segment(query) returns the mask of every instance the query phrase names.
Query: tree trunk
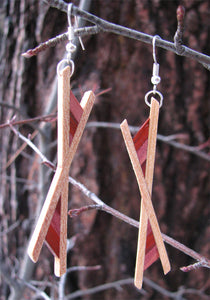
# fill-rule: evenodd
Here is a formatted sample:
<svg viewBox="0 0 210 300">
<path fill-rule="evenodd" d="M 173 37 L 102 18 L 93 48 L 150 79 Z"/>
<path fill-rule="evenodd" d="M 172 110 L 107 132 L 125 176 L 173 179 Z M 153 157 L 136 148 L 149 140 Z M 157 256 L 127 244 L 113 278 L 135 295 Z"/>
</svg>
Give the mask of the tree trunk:
<svg viewBox="0 0 210 300">
<path fill-rule="evenodd" d="M 22 57 L 21 53 L 52 37 L 67 31 L 67 18 L 65 14 L 48 6 L 41 1 L 29 0 L 11 1 L 5 0 L 0 5 L 1 10 L 0 31 L 1 61 L 0 101 L 1 125 L 16 115 L 17 121 L 43 115 L 56 111 L 56 66 L 65 53 L 65 43 L 49 49 L 28 60 Z M 0 130 L 1 172 L 0 210 L 1 228 L 1 247 L 0 258 L 9 275 L 11 274 L 12 284 L 4 273 L 0 287 L 2 299 L 28 299 L 34 292 L 22 285 L 17 286 L 14 275 L 16 274 L 26 281 L 33 279 L 55 283 L 53 276 L 53 258 L 45 245 L 36 266 L 29 260 L 25 252 L 33 224 L 44 200 L 52 177 L 47 168 L 40 164 L 40 160 L 34 152 L 27 148 L 7 167 L 7 162 L 22 144 L 9 127 Z M 100 33 L 83 39 L 86 48 L 85 52 L 78 50 L 75 60 L 75 72 L 72 78 L 72 89 L 77 98 L 81 98 L 80 91 L 97 88 L 97 92 L 111 87 L 111 91 L 98 97 L 89 120 L 120 123 L 126 118 L 131 126 L 141 126 L 148 116 L 149 110 L 144 101 L 145 93 L 152 89 L 151 81 L 153 61 L 151 45 L 109 33 Z M 210 210 L 209 162 L 195 155 L 162 142 L 158 140 L 152 199 L 162 232 L 209 258 L 209 226 L 208 222 Z M 66 284 L 66 293 L 84 289 L 134 276 L 137 240 L 137 229 L 103 212 L 92 210 L 68 221 L 69 237 L 77 236 L 75 247 L 68 253 L 68 267 L 77 265 L 82 266 L 102 265 L 99 271 L 70 272 Z M 210 124 L 209 119 L 210 78 L 209 73 L 200 63 L 157 47 L 157 59 L 160 65 L 161 83 L 158 87 L 165 99 L 160 112 L 158 133 L 164 135 L 177 135 L 178 142 L 192 146 L 203 145 L 209 138 Z M 113 129 L 89 127 L 85 131 L 70 171 L 71 176 L 85 185 L 108 205 L 137 220 L 139 219 L 140 197 L 136 180 L 120 131 Z M 91 1 L 90 12 L 108 21 L 112 22 L 172 41 L 176 30 L 176 9 L 180 2 L 163 0 L 101 1 Z M 207 269 L 202 268 L 186 273 L 180 271 L 180 267 L 194 263 L 189 257 L 170 246 L 166 246 L 173 270 L 165 277 L 158 261 L 145 272 L 145 276 L 167 290 L 174 292 L 181 288 L 201 290 L 208 295 L 210 291 Z M 206 54 L 210 53 L 209 17 L 210 9 L 209 1 L 184 0 L 182 2 L 186 9 L 185 28 L 183 43 L 193 49 Z M 16 127 L 26 136 L 40 129 L 34 142 L 52 162 L 56 156 L 56 148 L 48 147 L 56 138 L 56 122 L 27 124 Z M 139 299 L 139 292 L 131 285 L 124 285 L 123 290 L 109 289 L 80 299 Z M 70 185 L 69 198 L 69 209 L 76 208 L 93 203 L 74 187 Z M 147 293 L 140 299 L 160 299 L 160 293 L 145 284 L 144 288 Z M 184 294 L 185 299 L 198 299 L 198 294 Z M 15 229 L 7 233 L 9 227 L 17 221 Z M 205 299 L 204 295 L 199 294 L 199 299 Z M 162 299 L 170 298 L 161 294 Z"/>
</svg>

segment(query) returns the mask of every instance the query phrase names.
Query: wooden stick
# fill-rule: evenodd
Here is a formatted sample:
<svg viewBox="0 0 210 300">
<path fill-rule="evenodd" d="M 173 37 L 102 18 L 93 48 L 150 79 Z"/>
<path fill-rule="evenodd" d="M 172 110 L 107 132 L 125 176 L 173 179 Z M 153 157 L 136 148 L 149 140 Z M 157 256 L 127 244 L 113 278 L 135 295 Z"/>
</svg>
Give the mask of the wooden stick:
<svg viewBox="0 0 210 300">
<path fill-rule="evenodd" d="M 61 75 L 58 71 L 58 101 L 57 105 L 58 109 L 57 122 L 58 130 L 57 139 L 58 143 L 57 150 L 57 167 L 62 169 L 65 164 L 65 158 L 69 150 L 69 146 L 70 118 L 70 105 L 69 101 L 70 97 L 70 67 L 68 66 L 62 70 Z M 60 276 L 66 272 L 66 263 L 67 241 L 67 222 L 68 200 L 68 176 L 66 176 L 63 183 L 63 189 L 61 193 L 60 216 L 60 228 L 59 251 L 59 257 L 55 256 L 54 261 L 54 272 L 56 276 Z"/>
<path fill-rule="evenodd" d="M 66 157 L 64 158 L 65 162 L 62 168 L 58 167 L 54 176 L 44 204 L 36 226 L 33 234 L 30 241 L 28 249 L 28 254 L 35 263 L 37 261 L 43 244 L 50 224 L 60 196 L 64 185 L 66 176 L 68 176 L 70 166 L 72 161 L 83 132 L 93 105 L 95 98 L 95 96 L 93 92 L 90 91 L 85 93 L 81 101 L 81 105 L 83 109 L 83 113 L 79 123 L 73 139 Z"/>
<path fill-rule="evenodd" d="M 69 101 L 70 97 L 70 67 L 68 66 L 62 70 L 60 75 L 59 71 L 58 74 L 58 92 L 57 111 L 58 109 L 57 118 L 57 140 L 58 144 L 57 149 L 57 167 L 63 168 L 65 164 L 65 157 L 66 157 L 69 150 L 69 142 L 70 120 L 70 105 Z"/>
<path fill-rule="evenodd" d="M 159 112 L 159 102 L 152 97 L 150 113 L 149 129 L 148 140 L 147 155 L 146 166 L 145 179 L 150 195 L 152 195 L 152 189 L 154 169 L 155 158 L 156 146 L 157 132 Z M 141 201 L 140 220 L 139 233 L 138 237 L 137 254 L 136 261 L 135 276 L 134 283 L 136 287 L 140 289 L 142 288 L 145 257 L 146 243 L 147 237 L 148 219 L 144 205 L 144 201 Z"/>
<path fill-rule="evenodd" d="M 61 71 L 61 73 L 58 73 L 58 99 L 57 103 L 58 111 L 57 124 L 58 128 L 58 132 L 57 136 L 58 140 L 57 159 L 57 168 L 56 172 L 59 174 L 61 172 L 57 172 L 57 170 L 62 169 L 65 163 L 64 159 L 66 156 L 69 149 L 69 144 L 70 108 L 69 102 L 70 96 L 70 67 L 68 66 Z M 61 198 L 61 214 L 64 219 L 68 219 L 65 216 L 67 209 L 64 213 L 64 209 L 67 205 L 68 201 L 68 185 L 66 188 L 66 184 L 63 179 L 62 183 L 65 187 L 65 192 L 62 193 Z M 60 227 L 60 233 L 62 233 L 62 237 L 61 237 L 60 241 L 66 241 L 67 235 L 67 226 L 63 226 L 66 221 L 62 220 L 62 231 Z M 66 250 L 66 242 L 62 242 L 62 248 L 59 244 L 59 254 L 61 249 L 62 255 Z M 60 177 L 54 176 L 56 180 L 51 183 L 57 185 Z M 28 252 L 30 254 L 30 244 Z M 56 269 L 61 269 L 58 265 Z M 69 179 L 66 178 L 67 181 L 67 184 Z M 52 200 L 55 198 L 52 196 Z M 39 223 L 37 227 L 39 229 Z M 43 238 L 42 235 L 38 235 Z M 63 259 L 62 263 L 63 265 Z M 60 258 L 59 261 L 60 263 Z M 63 254 L 62 257 L 63 258 Z"/>
<path fill-rule="evenodd" d="M 64 201 L 64 199 L 68 199 L 68 186 L 69 182 L 68 181 L 68 177 L 67 177 L 61 193 L 61 201 L 60 220 L 60 232 L 59 251 L 59 257 L 55 256 L 54 259 L 54 274 L 59 277 L 65 274 L 66 270 L 67 260 L 66 261 L 67 251 L 67 217 L 68 205 L 68 201 Z"/>
<path fill-rule="evenodd" d="M 163 268 L 164 272 L 164 274 L 168 273 L 170 270 L 170 265 L 165 247 L 162 238 L 158 222 L 155 213 L 151 200 L 150 194 L 144 177 L 143 173 L 135 148 L 130 132 L 128 125 L 127 120 L 124 120 L 121 124 L 121 129 L 127 149 L 131 160 L 132 164 L 137 180 L 138 184 L 141 194 L 143 203 L 147 213 L 151 226 L 155 240 L 158 250 Z"/>
<path fill-rule="evenodd" d="M 87 91 L 83 96 L 81 101 L 80 104 L 83 109 L 83 113 L 81 117 L 80 121 L 75 132 L 74 137 L 70 146 L 70 149 L 67 155 L 65 163 L 65 167 L 67 164 L 69 167 L 73 159 L 75 153 L 77 149 L 78 145 L 83 133 L 85 127 L 89 117 L 91 111 L 95 100 L 95 96 L 93 92 L 91 91 Z"/>
</svg>

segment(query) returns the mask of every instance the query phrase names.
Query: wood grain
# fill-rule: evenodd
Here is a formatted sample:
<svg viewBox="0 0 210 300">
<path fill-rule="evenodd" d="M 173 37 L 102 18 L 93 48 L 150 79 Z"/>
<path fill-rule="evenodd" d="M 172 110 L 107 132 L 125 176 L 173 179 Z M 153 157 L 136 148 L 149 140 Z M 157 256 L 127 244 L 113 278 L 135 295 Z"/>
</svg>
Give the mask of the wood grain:
<svg viewBox="0 0 210 300">
<path fill-rule="evenodd" d="M 61 209 L 67 205 L 64 203 L 68 203 L 68 188 L 66 193 L 62 195 L 59 190 L 59 186 L 65 186 L 66 184 L 67 177 L 62 177 L 63 170 L 65 166 L 65 158 L 69 149 L 69 143 L 70 109 L 69 101 L 70 97 L 70 67 L 68 66 L 61 71 L 58 75 L 58 104 L 57 102 L 58 110 L 58 129 L 58 133 L 57 137 L 58 141 L 57 154 L 57 167 L 56 172 L 53 179 L 45 202 L 33 234 L 29 244 L 28 251 L 29 255 L 33 261 L 37 261 L 43 244 L 45 240 L 48 230 L 50 224 L 54 215 L 54 221 L 47 238 L 48 243 L 53 253 L 60 256 L 60 238 L 56 238 L 60 235 L 60 230 L 59 225 L 62 223 L 59 219 L 59 210 L 61 215 L 65 214 Z M 62 233 L 66 238 L 67 228 L 63 226 L 63 231 Z M 63 251 L 65 251 L 64 248 L 66 248 L 66 244 L 63 244 Z M 57 206 L 59 197 L 61 203 Z M 58 207 L 58 211 L 55 215 L 56 207 Z M 55 239 L 55 243 L 52 243 L 53 239 Z"/>
<path fill-rule="evenodd" d="M 68 201 L 68 176 L 67 179 L 63 187 L 61 194 L 61 200 L 60 219 L 60 226 L 59 245 L 59 256 L 55 256 L 54 259 L 54 271 L 55 275 L 59 277 L 63 275 L 66 271 L 67 259 L 67 221 Z"/>
<path fill-rule="evenodd" d="M 146 168 L 145 175 L 145 179 L 150 195 L 152 195 L 152 189 L 154 169 L 155 158 L 156 148 L 157 132 L 159 112 L 159 102 L 152 97 L 149 121 L 148 143 L 147 150 Z M 147 238 L 148 223 L 148 219 L 146 211 L 144 205 L 144 201 L 141 201 L 140 218 L 140 224 L 138 237 L 137 252 L 136 263 L 134 284 L 135 284 L 137 288 L 141 289 L 143 281 L 143 274 L 145 267 L 145 258 Z M 148 237 L 150 239 L 149 244 L 150 249 L 149 254 L 152 262 L 148 261 L 148 254 L 147 257 L 147 265 L 152 264 L 158 257 L 158 255 L 151 255 L 153 254 L 157 254 L 156 250 L 151 251 L 154 245 L 155 247 L 152 231 Z"/>
<path fill-rule="evenodd" d="M 138 184 L 146 212 L 150 222 L 155 240 L 158 250 L 165 274 L 170 271 L 170 265 L 165 247 L 162 238 L 158 222 L 155 213 L 151 200 L 150 194 L 145 180 L 141 166 L 139 162 L 138 156 L 136 152 L 135 148 L 130 132 L 128 125 L 127 120 L 124 120 L 121 124 L 121 129 L 127 149 L 129 154 L 134 171 L 137 179 Z"/>
<path fill-rule="evenodd" d="M 81 101 L 81 107 L 83 108 L 83 112 L 72 141 L 67 153 L 63 156 L 62 161 L 65 161 L 65 163 L 61 162 L 57 168 L 45 201 L 32 236 L 28 248 L 28 254 L 35 263 L 37 261 L 47 233 L 59 199 L 61 195 L 61 192 L 64 186 L 69 173 L 69 169 L 80 140 L 95 100 L 95 96 L 93 92 L 90 91 L 85 93 Z"/>
<path fill-rule="evenodd" d="M 52 253 L 58 257 L 54 259 L 58 260 L 57 258 L 60 257 L 60 232 L 62 232 L 62 229 L 60 229 L 61 223 L 61 218 L 63 221 L 63 217 L 61 217 L 61 196 L 58 202 L 58 203 L 48 230 L 45 241 L 47 245 Z M 70 108 L 70 119 L 69 140 L 70 146 L 72 141 L 83 112 L 83 110 L 78 101 L 72 92 L 71 90 L 70 92 L 70 99 L 68 100 Z M 64 219 L 66 217 L 66 213 L 67 209 L 66 208 L 65 213 Z M 69 147 L 68 145 L 67 152 L 69 151 Z M 67 177 L 67 181 L 68 183 L 68 179 Z M 58 269 L 57 267 L 54 269 Z"/>
</svg>

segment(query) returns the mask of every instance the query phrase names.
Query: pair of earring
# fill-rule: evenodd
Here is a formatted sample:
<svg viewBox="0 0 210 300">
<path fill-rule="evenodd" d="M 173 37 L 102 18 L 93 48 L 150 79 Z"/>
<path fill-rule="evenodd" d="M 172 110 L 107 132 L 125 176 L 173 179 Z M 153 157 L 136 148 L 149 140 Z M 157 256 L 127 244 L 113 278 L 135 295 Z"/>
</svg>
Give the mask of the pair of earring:
<svg viewBox="0 0 210 300">
<path fill-rule="evenodd" d="M 71 56 L 75 49 L 73 42 L 74 33 L 71 23 L 71 5 L 68 6 L 69 38 L 69 42 L 66 48 L 68 53 L 67 58 L 59 63 L 57 68 L 58 82 L 58 133 L 57 166 L 55 173 L 44 204 L 28 247 L 28 254 L 35 263 L 38 259 L 39 255 L 44 242 L 47 243 L 55 258 L 54 271 L 56 276 L 60 276 L 66 272 L 67 227 L 68 193 L 68 173 L 75 153 L 94 103 L 95 97 L 94 93 L 91 91 L 85 93 L 80 103 L 77 100 L 73 94 L 70 87 L 70 79 L 74 71 L 74 63 Z M 155 41 L 156 37 L 153 38 L 153 49 L 154 61 L 152 82 L 154 87 L 152 91 L 148 92 L 145 97 L 145 101 L 150 107 L 150 116 L 140 129 L 136 136 L 132 139 L 126 119 L 121 125 L 121 128 L 124 139 L 133 167 L 137 180 L 142 198 L 138 244 L 135 277 L 135 285 L 140 289 L 142 285 L 143 275 L 143 271 L 147 268 L 160 257 L 165 275 L 170 269 L 170 265 L 157 220 L 151 200 L 156 143 L 159 109 L 162 104 L 163 96 L 156 88 L 160 81 L 159 72 L 159 66 L 156 60 L 155 51 Z M 160 96 L 160 102 L 153 97 L 150 104 L 148 99 L 152 94 Z M 62 69 L 63 63 L 67 63 L 66 67 Z M 144 168 L 145 172 L 141 169 Z"/>
</svg>

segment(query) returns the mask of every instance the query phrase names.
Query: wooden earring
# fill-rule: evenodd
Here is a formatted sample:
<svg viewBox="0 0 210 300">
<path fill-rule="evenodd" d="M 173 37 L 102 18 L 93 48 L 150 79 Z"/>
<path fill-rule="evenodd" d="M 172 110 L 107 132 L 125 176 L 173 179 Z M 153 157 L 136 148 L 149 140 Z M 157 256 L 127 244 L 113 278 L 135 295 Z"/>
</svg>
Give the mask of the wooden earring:
<svg viewBox="0 0 210 300">
<path fill-rule="evenodd" d="M 45 241 L 55 257 L 55 275 L 60 276 L 66 271 L 66 251 L 67 229 L 67 219 L 68 187 L 68 177 L 69 169 L 89 116 L 94 103 L 95 97 L 91 91 L 85 93 L 80 104 L 70 90 L 70 67 L 68 66 L 62 71 L 58 73 L 58 162 L 55 174 L 53 179 L 35 229 L 30 241 L 28 249 L 28 254 L 35 263 L 38 259 L 39 255 L 44 242 Z"/>
<path fill-rule="evenodd" d="M 164 273 L 165 274 L 170 271 L 170 264 L 159 226 L 151 200 L 154 168 L 156 147 L 158 121 L 159 115 L 159 109 L 162 104 L 163 97 L 161 93 L 156 90 L 156 86 L 160 81 L 160 77 L 158 76 L 159 68 L 154 54 L 155 52 L 155 36 L 153 40 L 153 54 L 155 62 L 153 66 L 153 73 L 152 82 L 154 85 L 154 89 L 145 95 L 145 101 L 150 107 L 150 115 L 146 122 L 142 126 L 136 135 L 132 139 L 128 125 L 127 120 L 124 120 L 121 124 L 121 129 L 123 136 L 130 158 L 137 180 L 140 191 L 142 197 L 140 215 L 140 221 L 138 239 L 135 275 L 134 282 L 137 288 L 141 289 L 143 280 L 143 272 L 160 257 Z M 160 104 L 153 96 L 150 103 L 148 103 L 148 98 L 152 94 L 157 94 L 160 98 Z"/>
<path fill-rule="evenodd" d="M 60 276 L 66 272 L 67 230 L 68 191 L 68 175 L 71 164 L 86 124 L 94 103 L 95 97 L 94 93 L 91 91 L 84 93 L 80 105 L 70 89 L 70 78 L 74 71 L 74 63 L 71 59 L 71 55 L 75 50 L 76 46 L 72 42 L 74 39 L 74 30 L 71 24 L 71 12 L 72 4 L 68 4 L 68 19 L 69 25 L 68 29 L 69 37 L 69 42 L 66 47 L 67 53 L 67 59 L 63 60 L 59 63 L 57 68 L 58 80 L 58 115 L 57 119 L 58 131 L 57 162 L 57 168 L 35 228 L 28 247 L 28 254 L 33 261 L 37 261 L 44 242 L 45 241 L 55 258 L 54 263 L 54 272 L 56 276 Z M 61 70 L 62 63 L 67 63 L 68 66 Z"/>
</svg>

